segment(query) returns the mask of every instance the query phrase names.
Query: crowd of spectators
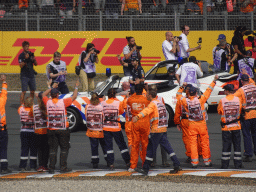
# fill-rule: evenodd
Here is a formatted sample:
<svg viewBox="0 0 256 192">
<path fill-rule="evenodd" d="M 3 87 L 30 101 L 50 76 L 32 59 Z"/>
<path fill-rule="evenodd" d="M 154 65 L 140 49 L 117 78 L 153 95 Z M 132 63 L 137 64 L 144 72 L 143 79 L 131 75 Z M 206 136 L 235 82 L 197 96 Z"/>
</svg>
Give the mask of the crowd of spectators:
<svg viewBox="0 0 256 192">
<path fill-rule="evenodd" d="M 134 0 L 82 0 L 82 6 L 83 14 L 91 15 L 98 14 L 101 12 L 109 17 L 118 18 L 118 15 L 122 15 L 157 14 L 172 14 L 175 12 L 179 14 L 186 14 L 199 15 L 203 14 L 203 0 Z M 0 5 L 0 15 L 4 15 L 5 13 L 14 14 L 19 12 L 23 12 L 27 9 L 29 12 L 40 13 L 43 15 L 59 15 L 65 18 L 72 18 L 72 14 L 73 15 L 78 13 L 78 0 L 1 0 Z M 239 13 L 243 15 L 249 14 L 249 13 L 254 11 L 256 3 L 256 0 L 206 0 L 206 10 L 208 14 L 223 14 L 228 12 L 232 14 L 235 13 Z"/>
</svg>

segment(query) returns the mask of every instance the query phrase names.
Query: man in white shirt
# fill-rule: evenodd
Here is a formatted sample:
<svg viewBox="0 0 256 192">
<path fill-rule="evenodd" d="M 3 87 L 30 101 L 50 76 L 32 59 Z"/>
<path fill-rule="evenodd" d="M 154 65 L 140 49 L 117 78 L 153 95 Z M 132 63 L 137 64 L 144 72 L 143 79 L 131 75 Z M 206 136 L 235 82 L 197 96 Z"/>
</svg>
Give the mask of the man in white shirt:
<svg viewBox="0 0 256 192">
<path fill-rule="evenodd" d="M 182 65 L 181 66 L 176 73 L 175 77 L 176 75 L 177 80 L 181 87 L 182 86 L 184 82 L 185 83 L 193 85 L 194 87 L 198 87 L 197 84 L 197 77 L 201 77 L 203 76 L 203 72 L 201 68 L 201 62 L 198 62 L 198 66 L 197 64 L 196 57 L 192 56 L 191 56 L 188 63 L 185 63 Z"/>
<path fill-rule="evenodd" d="M 189 45 L 189 43 L 187 37 L 189 34 L 190 28 L 186 25 L 185 25 L 181 27 L 182 33 L 180 36 L 182 38 L 179 42 L 180 50 L 180 54 L 179 56 L 183 58 L 183 63 L 187 62 L 190 54 L 190 52 L 200 49 L 201 49 L 201 45 L 198 46 L 194 48 L 190 48 Z"/>
<path fill-rule="evenodd" d="M 167 32 L 165 33 L 166 39 L 162 44 L 162 50 L 166 60 L 177 60 L 176 54 L 180 52 L 179 43 L 178 45 L 179 40 L 178 37 L 174 37 L 172 33 L 171 32 Z M 168 68 L 173 66 L 172 64 L 168 64 L 167 66 L 167 70 Z"/>
</svg>

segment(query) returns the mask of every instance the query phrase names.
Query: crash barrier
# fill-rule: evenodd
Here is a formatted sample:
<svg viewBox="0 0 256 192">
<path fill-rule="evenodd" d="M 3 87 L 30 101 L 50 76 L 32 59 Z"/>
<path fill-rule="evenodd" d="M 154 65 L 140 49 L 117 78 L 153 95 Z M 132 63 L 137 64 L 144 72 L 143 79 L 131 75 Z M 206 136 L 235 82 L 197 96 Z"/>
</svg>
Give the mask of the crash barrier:
<svg viewBox="0 0 256 192">
<path fill-rule="evenodd" d="M 165 60 L 162 50 L 162 43 L 165 39 L 165 31 L 133 31 L 129 32 L 97 31 L 69 31 L 65 32 L 59 31 L 46 31 L 44 32 L 0 32 L 0 71 L 6 73 L 20 73 L 20 69 L 18 61 L 19 54 L 22 52 L 22 42 L 26 40 L 30 42 L 30 49 L 36 57 L 38 65 L 35 69 L 38 73 L 45 73 L 47 64 L 52 60 L 53 53 L 57 51 L 62 54 L 62 60 L 66 62 L 68 73 L 75 73 L 75 66 L 78 65 L 78 60 L 81 53 L 86 47 L 87 43 L 92 42 L 99 51 L 100 49 L 99 60 L 99 64 L 96 65 L 96 69 L 97 73 L 105 73 L 107 68 L 111 68 L 112 73 L 122 73 L 123 69 L 115 55 L 119 54 L 123 56 L 122 52 L 127 43 L 126 36 L 132 36 L 135 38 L 137 45 L 142 46 L 141 53 L 143 57 L 141 63 L 145 71 L 147 71 L 158 62 Z M 191 55 L 196 56 L 198 60 L 204 60 L 211 64 L 212 64 L 212 50 L 218 43 L 217 39 L 219 34 L 225 34 L 227 38 L 227 42 L 231 43 L 233 35 L 233 31 L 191 31 L 188 36 L 188 40 L 191 48 L 197 46 L 198 39 L 202 36 L 202 50 L 194 51 Z M 251 43 L 245 38 L 245 43 L 248 49 L 251 47 Z M 181 32 L 176 31 L 172 33 L 176 36 L 181 35 Z"/>
</svg>

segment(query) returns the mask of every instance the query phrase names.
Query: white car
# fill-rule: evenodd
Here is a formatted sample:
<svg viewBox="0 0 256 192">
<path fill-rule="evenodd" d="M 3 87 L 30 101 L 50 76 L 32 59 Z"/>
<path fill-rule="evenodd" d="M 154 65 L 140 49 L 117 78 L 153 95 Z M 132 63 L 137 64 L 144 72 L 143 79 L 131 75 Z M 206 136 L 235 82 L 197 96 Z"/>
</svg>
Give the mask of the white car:
<svg viewBox="0 0 256 192">
<path fill-rule="evenodd" d="M 176 94 L 179 88 L 178 82 L 176 80 L 172 82 L 167 79 L 167 71 L 166 64 L 178 64 L 174 61 L 162 61 L 157 64 L 148 71 L 145 75 L 145 82 L 149 84 L 156 84 L 158 89 L 158 95 L 164 98 L 167 110 L 169 114 L 169 125 L 171 125 L 173 120 L 175 110 L 176 102 Z M 70 130 L 73 131 L 81 124 L 86 124 L 85 111 L 86 101 L 85 97 L 90 98 L 91 93 L 86 92 L 82 92 L 68 109 L 68 120 L 70 124 Z M 231 75 L 226 72 L 218 72 L 219 78 L 210 98 L 208 100 L 208 104 L 206 102 L 206 110 L 208 107 L 208 105 L 217 105 L 220 99 L 224 97 L 224 91 L 221 86 L 226 82 L 230 81 L 237 78 L 237 75 Z M 96 89 L 92 92 L 95 92 L 101 95 L 107 96 L 107 93 L 110 88 L 113 88 L 117 90 L 117 92 L 121 91 L 121 86 L 123 82 L 129 81 L 129 77 L 124 77 L 120 78 L 118 75 L 113 75 L 106 80 L 97 84 Z M 199 87 L 202 93 L 204 92 L 213 80 L 215 73 L 208 73 L 208 63 L 202 62 L 204 72 L 204 76 L 201 78 L 199 78 Z M 72 93 L 64 95 L 60 95 L 60 98 L 70 97 Z M 117 96 L 118 99 L 122 101 L 124 97 L 120 96 Z M 125 122 L 125 119 L 121 117 L 121 121 Z"/>
</svg>

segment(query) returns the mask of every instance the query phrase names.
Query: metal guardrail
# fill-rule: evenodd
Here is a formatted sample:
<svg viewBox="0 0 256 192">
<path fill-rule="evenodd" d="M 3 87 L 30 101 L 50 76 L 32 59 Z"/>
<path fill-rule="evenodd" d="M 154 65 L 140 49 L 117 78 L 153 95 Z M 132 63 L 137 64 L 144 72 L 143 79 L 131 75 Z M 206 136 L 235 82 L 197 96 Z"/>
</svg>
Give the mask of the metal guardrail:
<svg viewBox="0 0 256 192">
<path fill-rule="evenodd" d="M 56 4 L 52 12 L 51 11 L 44 13 L 41 9 L 41 5 L 32 4 L 25 8 L 19 9 L 18 5 L 5 5 L 0 3 L 0 26 L 2 31 L 82 31 L 148 31 L 171 30 L 176 31 L 180 30 L 180 26 L 185 24 L 189 25 L 191 30 L 234 30 L 236 26 L 244 25 L 249 29 L 254 30 L 255 22 L 255 17 L 254 12 L 246 13 L 240 12 L 239 8 L 232 12 L 228 13 L 226 10 L 222 11 L 213 8 L 212 12 L 208 12 L 206 7 L 208 0 L 203 0 L 203 9 L 199 12 L 190 12 L 187 8 L 180 12 L 173 8 L 171 2 L 164 8 L 159 6 L 157 7 L 152 3 L 147 5 L 142 2 L 142 14 L 120 15 L 121 3 L 118 4 L 118 9 L 114 9 L 116 15 L 110 16 L 108 13 L 109 9 L 99 9 L 96 14 L 94 5 L 90 5 L 89 8 L 84 5 L 82 0 L 77 0 L 76 10 L 71 16 L 64 18 L 59 13 L 61 5 L 60 4 Z M 216 0 L 210 0 L 213 2 Z"/>
</svg>

